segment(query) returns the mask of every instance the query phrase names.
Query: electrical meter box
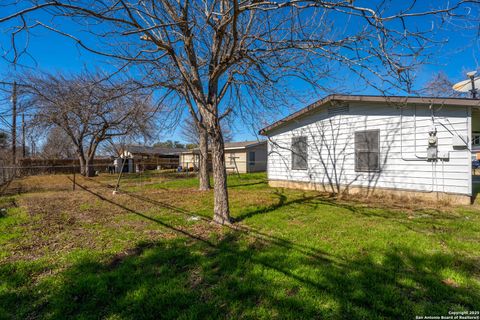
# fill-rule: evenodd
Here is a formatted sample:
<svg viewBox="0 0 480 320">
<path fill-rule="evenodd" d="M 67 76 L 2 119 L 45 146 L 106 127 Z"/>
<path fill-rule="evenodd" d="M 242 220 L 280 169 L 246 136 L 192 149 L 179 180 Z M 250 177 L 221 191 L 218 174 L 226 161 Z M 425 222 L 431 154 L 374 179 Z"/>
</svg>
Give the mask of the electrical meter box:
<svg viewBox="0 0 480 320">
<path fill-rule="evenodd" d="M 464 149 L 468 147 L 468 137 L 460 135 L 453 135 L 452 140 L 452 144 L 453 148 L 458 149 Z"/>
<path fill-rule="evenodd" d="M 437 159 L 438 151 L 437 147 L 435 146 L 431 146 L 427 148 L 427 160 L 429 161 L 433 161 Z"/>
<path fill-rule="evenodd" d="M 438 148 L 438 139 L 436 135 L 436 129 L 434 128 L 430 131 L 428 140 L 427 157 L 427 161 L 435 161 L 437 160 Z"/>
</svg>

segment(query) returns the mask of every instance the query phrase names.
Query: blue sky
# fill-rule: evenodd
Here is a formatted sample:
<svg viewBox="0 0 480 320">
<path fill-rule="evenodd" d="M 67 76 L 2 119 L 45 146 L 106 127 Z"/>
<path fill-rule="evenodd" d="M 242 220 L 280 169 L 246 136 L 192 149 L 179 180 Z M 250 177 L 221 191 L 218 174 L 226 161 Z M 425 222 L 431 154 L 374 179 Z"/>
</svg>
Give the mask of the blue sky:
<svg viewBox="0 0 480 320">
<path fill-rule="evenodd" d="M 434 72 L 443 71 L 454 81 L 464 80 L 466 71 L 479 69 L 479 31 L 471 29 L 467 31 L 451 25 L 448 30 L 441 30 L 435 29 L 435 37 L 444 41 L 432 49 L 435 57 L 416 71 L 416 88 L 421 88 L 425 82 L 429 80 Z M 50 31 L 41 28 L 35 30 L 31 36 L 28 51 L 34 60 L 25 56 L 20 62 L 34 69 L 52 72 L 79 72 L 85 68 L 109 70 L 111 66 L 110 62 L 105 58 L 97 56 L 79 48 L 71 41 Z M 254 133 L 257 128 L 248 123 L 240 123 L 235 129 L 234 140 L 242 140 L 257 139 Z M 374 94 L 378 92 L 371 88 L 357 85 L 355 78 L 348 75 L 344 78 L 345 87 L 352 88 L 351 93 L 362 94 Z M 6 80 L 7 76 L 13 70 L 8 61 L 0 59 L 0 78 Z M 182 140 L 178 129 L 167 133 L 163 133 L 161 139 Z M 3 49 L 9 48 L 10 38 L 7 32 L 1 32 L 0 37 L 0 43 Z M 440 1 L 420 1 L 420 9 L 446 2 Z M 286 109 L 282 112 L 274 114 L 268 117 L 273 121 L 277 120 L 293 110 Z M 391 12 L 397 11 L 400 1 L 392 1 L 390 8 Z M 303 83 L 293 81 L 290 85 L 301 91 Z M 312 96 L 310 102 L 317 100 L 320 96 Z M 357 3 L 370 3 L 372 1 L 358 1 Z M 67 24 L 66 28 L 74 28 Z M 0 30 L 6 27 L 0 25 Z M 303 106 L 299 104 L 298 109 Z"/>
</svg>

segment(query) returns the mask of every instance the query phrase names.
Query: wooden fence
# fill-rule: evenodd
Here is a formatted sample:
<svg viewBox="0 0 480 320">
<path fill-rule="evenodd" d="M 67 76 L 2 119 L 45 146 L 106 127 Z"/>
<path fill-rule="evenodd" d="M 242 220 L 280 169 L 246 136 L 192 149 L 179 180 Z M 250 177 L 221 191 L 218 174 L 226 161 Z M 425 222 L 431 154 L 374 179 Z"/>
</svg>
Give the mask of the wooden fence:
<svg viewBox="0 0 480 320">
<path fill-rule="evenodd" d="M 18 175 L 22 176 L 29 175 L 52 174 L 63 174 L 67 173 L 80 172 L 80 163 L 78 159 L 46 159 L 26 158 L 18 161 L 16 168 Z M 113 165 L 113 160 L 109 158 L 98 158 L 93 161 L 94 171 L 104 172 L 108 172 L 108 167 Z"/>
</svg>

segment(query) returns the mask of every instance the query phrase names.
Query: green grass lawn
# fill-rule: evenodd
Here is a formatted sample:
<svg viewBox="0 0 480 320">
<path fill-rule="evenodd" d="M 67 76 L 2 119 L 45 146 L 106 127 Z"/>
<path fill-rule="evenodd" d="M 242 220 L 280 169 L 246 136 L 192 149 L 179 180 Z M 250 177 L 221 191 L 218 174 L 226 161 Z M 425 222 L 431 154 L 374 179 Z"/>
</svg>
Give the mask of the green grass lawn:
<svg viewBox="0 0 480 320">
<path fill-rule="evenodd" d="M 115 177 L 105 175 L 89 180 L 77 178 L 81 186 L 73 192 L 67 176 L 51 176 L 43 179 L 49 183 L 38 184 L 38 176 L 17 182 L 25 192 L 0 199 L 0 227 L 0 319 L 313 319 L 413 319 L 417 316 L 448 315 L 449 311 L 480 311 L 480 208 L 476 206 L 441 208 L 426 204 L 415 205 L 399 201 L 384 205 L 382 199 L 371 199 L 366 203 L 351 199 L 340 200 L 318 193 L 267 187 L 264 173 L 229 177 L 229 191 L 232 215 L 237 220 L 233 227 L 221 227 L 211 223 L 213 193 L 196 191 L 196 178 L 128 177 L 122 187 L 125 192 L 113 196 L 108 184 L 115 184 Z"/>
</svg>

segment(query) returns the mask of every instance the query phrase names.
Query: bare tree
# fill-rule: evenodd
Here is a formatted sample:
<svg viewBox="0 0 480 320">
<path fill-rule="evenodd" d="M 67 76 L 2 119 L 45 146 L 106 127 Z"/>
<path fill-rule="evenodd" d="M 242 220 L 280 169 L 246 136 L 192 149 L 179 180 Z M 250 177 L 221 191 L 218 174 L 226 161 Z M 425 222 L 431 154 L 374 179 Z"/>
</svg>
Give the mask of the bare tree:
<svg viewBox="0 0 480 320">
<path fill-rule="evenodd" d="M 192 118 L 186 118 L 183 122 L 181 126 L 181 136 L 183 137 L 184 141 L 190 144 L 198 146 L 200 145 L 200 134 L 197 126 L 194 122 Z M 229 142 L 233 141 L 233 133 L 229 119 L 225 118 L 221 122 L 221 127 L 225 142 Z"/>
<path fill-rule="evenodd" d="M 432 76 L 430 80 L 426 83 L 424 89 L 421 91 L 428 95 L 434 97 L 458 97 L 465 96 L 465 94 L 456 91 L 452 88 L 454 84 L 448 77 L 444 72 L 440 71 Z"/>
<path fill-rule="evenodd" d="M 191 102 L 187 92 L 181 90 L 180 97 L 183 95 L 184 98 L 187 102 L 193 125 L 196 127 L 196 131 L 198 134 L 199 160 L 199 170 L 198 174 L 199 180 L 199 190 L 204 191 L 211 189 L 210 183 L 210 179 L 208 169 L 208 142 L 209 138 L 207 126 L 203 122 L 203 117 L 199 110 L 195 110 L 195 104 Z M 227 202 L 228 200 L 228 194 L 227 196 Z"/>
<path fill-rule="evenodd" d="M 8 134 L 6 132 L 0 131 L 0 149 L 5 149 L 7 147 L 8 143 Z"/>
<path fill-rule="evenodd" d="M 193 145 L 197 146 L 199 149 L 199 190 L 206 190 L 210 189 L 210 182 L 208 168 L 208 152 L 209 138 L 207 133 L 200 124 L 196 122 L 194 117 L 186 118 L 182 125 L 181 135 L 183 136 L 184 140 Z M 221 122 L 221 129 L 225 142 L 230 142 L 233 138 L 233 134 L 229 124 L 228 118 L 223 118 Z"/>
<path fill-rule="evenodd" d="M 106 140 L 99 148 L 99 153 L 105 156 L 121 157 L 123 151 L 127 145 L 132 144 L 132 141 L 131 141 L 129 136 L 120 136 L 122 137 L 117 137 L 115 140 L 111 139 Z"/>
<path fill-rule="evenodd" d="M 16 19 L 20 22 L 11 31 L 14 63 L 24 51 L 16 47 L 15 36 L 24 31 L 41 26 L 70 38 L 84 49 L 120 61 L 119 70 L 134 69 L 142 84 L 175 93 L 187 108 L 199 131 L 201 155 L 206 156 L 208 139 L 212 150 L 214 186 L 214 222 L 229 223 L 230 217 L 224 151 L 224 141 L 220 121 L 231 113 L 255 112 L 287 103 L 291 97 L 283 91 L 289 80 L 294 77 L 317 88 L 331 68 L 339 69 L 343 67 L 371 86 L 380 89 L 388 87 L 410 89 L 412 71 L 417 64 L 422 64 L 432 40 L 429 36 L 431 22 L 437 27 L 465 13 L 477 18 L 479 0 L 456 0 L 425 10 L 413 0 L 404 2 L 393 11 L 388 1 L 361 5 L 353 1 L 289 0 L 276 1 L 174 0 L 143 1 L 138 0 L 62 1 L 23 0 L 16 12 L 0 18 L 0 23 Z M 84 26 L 90 37 L 85 39 L 83 32 L 73 33 L 59 23 L 52 23 L 66 19 Z M 40 10 L 45 13 L 40 17 L 33 14 Z"/>
<path fill-rule="evenodd" d="M 81 173 L 87 176 L 94 176 L 93 161 L 99 145 L 103 142 L 116 137 L 144 133 L 152 124 L 154 110 L 150 104 L 150 97 L 147 93 L 135 91 L 128 83 L 120 82 L 101 82 L 99 75 L 82 74 L 71 77 L 60 75 L 26 75 L 22 80 L 25 103 L 32 106 L 34 115 L 31 125 L 47 129 L 54 127 L 62 129 L 75 147 L 76 154 L 80 161 Z"/>
<path fill-rule="evenodd" d="M 185 144 L 182 143 L 178 141 L 171 140 L 168 140 L 164 141 L 158 141 L 151 146 L 156 147 L 173 148 L 177 148 L 181 149 L 185 148 Z"/>
<path fill-rule="evenodd" d="M 54 126 L 49 131 L 45 142 L 42 147 L 41 156 L 45 158 L 52 159 L 63 159 L 72 158 L 76 156 L 76 148 L 70 137 L 66 134 L 65 130 L 60 127 Z"/>
</svg>

